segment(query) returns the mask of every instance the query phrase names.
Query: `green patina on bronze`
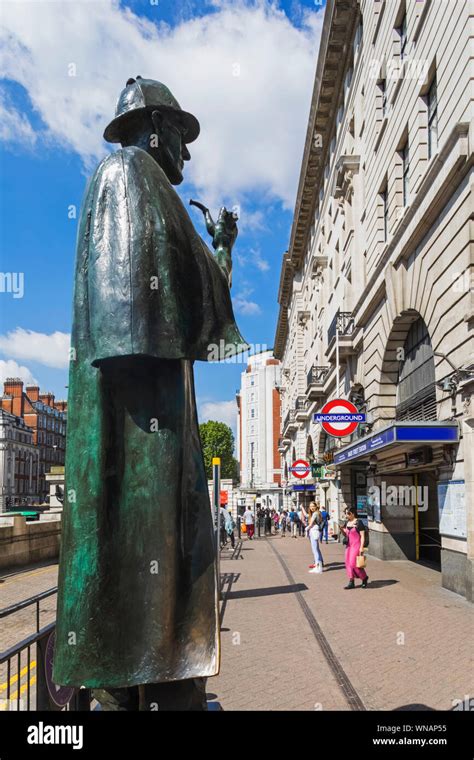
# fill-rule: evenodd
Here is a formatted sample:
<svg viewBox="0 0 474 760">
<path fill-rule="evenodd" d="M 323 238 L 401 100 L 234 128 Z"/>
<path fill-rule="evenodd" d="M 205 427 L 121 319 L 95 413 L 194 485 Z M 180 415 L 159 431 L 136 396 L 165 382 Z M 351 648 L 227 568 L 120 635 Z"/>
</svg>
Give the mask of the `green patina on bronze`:
<svg viewBox="0 0 474 760">
<path fill-rule="evenodd" d="M 60 568 L 54 681 L 61 685 L 120 687 L 209 676 L 219 672 L 219 632 L 213 527 L 197 421 L 192 362 L 209 358 L 210 346 L 234 346 L 237 353 L 247 348 L 235 324 L 229 292 L 232 247 L 237 230 L 224 208 L 213 230 L 214 256 L 195 231 L 189 215 L 172 185 L 181 183 L 183 163 L 190 158 L 186 144 L 197 137 L 200 125 L 192 115 L 183 112 L 165 85 L 140 78 L 128 81 L 105 137 L 124 146 L 102 161 L 89 183 L 81 214 L 77 245 L 72 340 L 73 358 L 70 366 L 65 500 Z"/>
</svg>

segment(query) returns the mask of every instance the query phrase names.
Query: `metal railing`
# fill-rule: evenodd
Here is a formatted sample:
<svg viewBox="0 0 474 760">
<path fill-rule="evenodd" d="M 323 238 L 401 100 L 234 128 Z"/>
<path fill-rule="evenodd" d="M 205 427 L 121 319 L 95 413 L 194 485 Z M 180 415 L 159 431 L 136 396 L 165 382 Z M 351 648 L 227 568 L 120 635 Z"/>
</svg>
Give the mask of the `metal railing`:
<svg viewBox="0 0 474 760">
<path fill-rule="evenodd" d="M 307 375 L 307 388 L 313 385 L 323 385 L 327 377 L 330 370 L 329 366 L 319 366 L 313 365 L 310 369 Z"/>
<path fill-rule="evenodd" d="M 284 421 L 283 426 L 283 431 L 284 433 L 286 429 L 287 431 L 288 426 L 295 422 L 296 413 L 295 409 L 290 409 L 287 414 Z"/>
<path fill-rule="evenodd" d="M 40 629 L 40 601 L 57 594 L 57 586 L 0 610 L 0 621 L 31 606 L 36 605 L 36 631 L 19 642 L 0 653 L 0 709 L 17 711 L 26 710 L 90 710 L 91 693 L 89 689 L 69 689 L 67 695 L 67 701 L 63 704 L 55 703 L 50 694 L 51 673 L 47 678 L 46 669 L 51 667 L 51 660 L 46 656 L 47 644 L 55 630 L 56 622 L 51 622 Z"/>
<path fill-rule="evenodd" d="M 338 330 L 340 336 L 348 336 L 352 334 L 354 330 L 354 318 L 351 312 L 343 312 L 338 310 L 332 321 L 328 330 L 328 346 L 336 336 L 336 330 Z"/>
<path fill-rule="evenodd" d="M 307 405 L 306 397 L 304 396 L 299 396 L 296 398 L 295 405 L 295 411 L 297 412 L 306 411 Z"/>
</svg>

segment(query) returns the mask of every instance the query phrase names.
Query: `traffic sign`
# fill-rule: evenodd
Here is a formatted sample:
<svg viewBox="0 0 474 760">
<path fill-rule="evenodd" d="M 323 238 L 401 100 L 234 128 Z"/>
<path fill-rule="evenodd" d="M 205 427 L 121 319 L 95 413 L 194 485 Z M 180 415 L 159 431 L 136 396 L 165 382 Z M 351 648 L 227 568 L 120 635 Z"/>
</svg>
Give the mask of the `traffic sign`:
<svg viewBox="0 0 474 760">
<path fill-rule="evenodd" d="M 296 477 L 301 479 L 307 477 L 310 472 L 310 464 L 305 460 L 300 459 L 295 461 L 289 469 L 292 474 Z"/>
<path fill-rule="evenodd" d="M 364 413 L 360 413 L 355 405 L 344 399 L 334 399 L 324 405 L 320 413 L 314 414 L 313 419 L 316 422 L 321 423 L 325 432 L 334 437 L 343 437 L 351 435 L 356 429 L 360 422 L 365 422 L 366 416 Z"/>
</svg>

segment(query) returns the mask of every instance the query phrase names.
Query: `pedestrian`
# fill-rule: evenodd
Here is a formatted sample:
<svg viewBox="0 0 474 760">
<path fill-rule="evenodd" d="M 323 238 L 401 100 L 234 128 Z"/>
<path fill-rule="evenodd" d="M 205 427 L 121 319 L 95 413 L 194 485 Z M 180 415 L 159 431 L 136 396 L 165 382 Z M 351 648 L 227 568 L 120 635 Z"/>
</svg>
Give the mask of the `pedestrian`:
<svg viewBox="0 0 474 760">
<path fill-rule="evenodd" d="M 227 535 L 225 524 L 227 517 L 227 511 L 221 504 L 220 509 L 220 542 L 221 550 L 227 543 Z"/>
<path fill-rule="evenodd" d="M 225 510 L 225 529 L 226 533 L 229 537 L 231 542 L 231 546 L 234 550 L 235 546 L 235 538 L 234 533 L 235 523 L 232 516 L 230 510 Z"/>
<path fill-rule="evenodd" d="M 322 531 L 321 542 L 322 542 L 324 538 L 326 544 L 328 544 L 328 534 L 329 518 L 329 514 L 325 508 L 324 508 L 322 509 L 321 510 L 321 514 L 323 522 L 322 527 Z"/>
<path fill-rule="evenodd" d="M 307 515 L 305 510 L 303 506 L 301 506 L 298 512 L 298 517 L 299 521 L 298 526 L 298 534 L 300 537 L 305 535 L 305 532 L 307 524 Z"/>
<path fill-rule="evenodd" d="M 292 537 L 298 538 L 297 537 L 298 526 L 299 520 L 298 513 L 295 509 L 294 507 L 293 507 L 289 514 L 289 517 Z"/>
<path fill-rule="evenodd" d="M 322 535 L 321 529 L 323 524 L 323 521 L 319 505 L 315 502 L 311 502 L 309 508 L 310 512 L 309 523 L 307 529 L 307 533 L 310 540 L 314 558 L 314 563 L 309 566 L 309 572 L 314 573 L 319 573 L 323 572 L 323 558 L 320 547 L 320 543 Z"/>
<path fill-rule="evenodd" d="M 349 579 L 348 584 L 343 588 L 352 590 L 355 586 L 355 577 L 362 579 L 362 588 L 367 588 L 369 578 L 364 568 L 357 565 L 362 561 L 357 558 L 364 557 L 363 552 L 365 541 L 365 533 L 367 529 L 363 522 L 358 517 L 356 507 L 350 507 L 346 509 L 347 521 L 340 524 L 341 530 L 344 534 L 344 538 L 343 542 L 346 546 L 345 555 L 345 560 L 346 572 Z"/>
<path fill-rule="evenodd" d="M 247 537 L 248 535 L 248 540 L 252 540 L 254 533 L 254 522 L 255 520 L 253 511 L 248 507 L 245 512 L 243 516 L 246 527 Z"/>
<path fill-rule="evenodd" d="M 270 511 L 268 508 L 265 511 L 265 519 L 264 523 L 265 529 L 265 535 L 271 535 L 272 529 L 272 521 Z"/>
<path fill-rule="evenodd" d="M 275 510 L 273 510 L 273 518 L 272 516 L 275 533 L 276 535 L 278 532 L 279 525 L 280 519 L 279 513 Z"/>
<path fill-rule="evenodd" d="M 287 511 L 283 510 L 280 517 L 280 529 L 281 533 L 280 534 L 282 538 L 285 537 L 286 533 L 287 525 Z"/>
</svg>

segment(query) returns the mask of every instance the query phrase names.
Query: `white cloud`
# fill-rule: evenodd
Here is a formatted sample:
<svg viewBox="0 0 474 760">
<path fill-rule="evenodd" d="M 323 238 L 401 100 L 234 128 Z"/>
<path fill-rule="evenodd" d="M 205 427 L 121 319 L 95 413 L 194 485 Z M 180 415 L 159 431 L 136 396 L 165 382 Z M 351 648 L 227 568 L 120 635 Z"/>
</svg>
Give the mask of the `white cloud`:
<svg viewBox="0 0 474 760">
<path fill-rule="evenodd" d="M 235 438 L 236 434 L 237 414 L 237 406 L 235 400 L 230 401 L 222 401 L 218 402 L 214 401 L 208 401 L 202 402 L 199 406 L 199 422 L 202 423 L 210 420 L 222 422 L 231 427 Z"/>
<path fill-rule="evenodd" d="M 269 271 L 270 267 L 269 261 L 262 257 L 260 248 L 256 247 L 254 248 L 250 248 L 250 252 L 246 253 L 239 251 L 236 253 L 236 257 L 240 266 L 243 267 L 252 266 L 256 267 L 259 271 L 264 272 Z"/>
<path fill-rule="evenodd" d="M 9 142 L 22 143 L 26 148 L 35 144 L 37 136 L 27 118 L 22 114 L 20 114 L 8 100 L 3 92 L 0 91 L 0 140 Z"/>
<path fill-rule="evenodd" d="M 19 364 L 13 360 L 0 360 L 0 394 L 3 393 L 3 384 L 7 378 L 19 378 L 23 380 L 25 384 L 31 384 L 35 385 L 38 384 L 36 379 L 27 367 Z"/>
<path fill-rule="evenodd" d="M 63 369 L 68 367 L 69 361 L 69 354 L 70 338 L 69 334 L 57 331 L 51 334 L 46 334 L 20 328 L 16 328 L 5 335 L 0 335 L 0 351 L 8 356 L 13 358 L 34 361 L 46 366 Z"/>
<path fill-rule="evenodd" d="M 297 29 L 275 4 L 261 0 L 224 0 L 214 3 L 215 12 L 171 26 L 159 22 L 159 4 L 157 9 L 157 24 L 136 15 L 115 0 L 79 1 L 6 3 L 2 7 L 3 40 L 2 69 L 5 77 L 21 84 L 28 91 L 33 107 L 46 125 L 46 137 L 80 153 L 88 167 L 106 151 L 100 135 L 114 112 L 115 102 L 128 77 L 139 75 L 158 79 L 168 84 L 184 108 L 196 114 L 203 128 L 199 140 L 190 146 L 192 157 L 187 176 L 209 207 L 242 199 L 248 193 L 257 191 L 261 200 L 281 199 L 287 207 L 292 209 L 301 159 L 323 12 L 305 13 L 303 27 Z M 25 123 L 22 138 L 28 139 L 29 130 Z M 13 128 L 19 118 L 12 112 Z"/>
<path fill-rule="evenodd" d="M 233 306 L 236 312 L 244 315 L 249 316 L 261 314 L 261 309 L 258 303 L 249 299 L 249 297 L 253 291 L 253 289 L 244 287 L 239 293 L 232 297 Z"/>
</svg>

